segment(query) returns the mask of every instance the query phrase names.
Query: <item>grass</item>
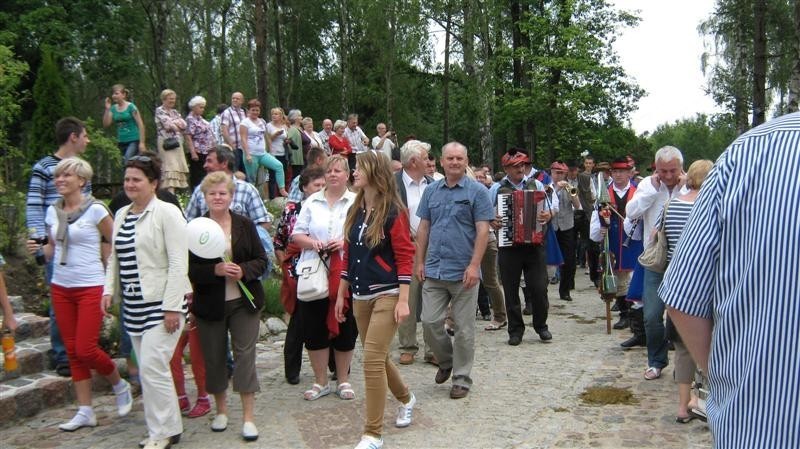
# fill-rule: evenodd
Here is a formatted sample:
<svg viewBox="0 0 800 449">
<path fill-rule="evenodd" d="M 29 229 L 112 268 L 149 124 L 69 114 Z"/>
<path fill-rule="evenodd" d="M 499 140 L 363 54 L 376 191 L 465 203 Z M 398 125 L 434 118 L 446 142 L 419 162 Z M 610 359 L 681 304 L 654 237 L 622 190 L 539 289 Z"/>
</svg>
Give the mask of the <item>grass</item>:
<svg viewBox="0 0 800 449">
<path fill-rule="evenodd" d="M 273 316 L 282 317 L 285 311 L 280 299 L 281 280 L 274 277 L 270 277 L 262 282 L 265 295 L 265 307 L 263 313 L 269 316 Z"/>
</svg>

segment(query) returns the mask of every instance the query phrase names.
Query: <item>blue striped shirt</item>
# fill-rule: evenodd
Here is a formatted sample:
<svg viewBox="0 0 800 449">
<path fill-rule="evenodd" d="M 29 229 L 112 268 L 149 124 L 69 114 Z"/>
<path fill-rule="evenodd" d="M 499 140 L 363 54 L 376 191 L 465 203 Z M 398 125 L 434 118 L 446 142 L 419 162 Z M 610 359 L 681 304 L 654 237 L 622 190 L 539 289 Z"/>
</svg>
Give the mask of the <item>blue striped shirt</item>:
<svg viewBox="0 0 800 449">
<path fill-rule="evenodd" d="M 709 364 L 710 397 L 706 406 L 716 448 L 800 448 L 800 290 L 800 186 L 796 175 L 774 176 L 800 166 L 800 112 L 777 118 L 739 137 L 720 157 L 704 183 L 659 291 L 665 303 L 686 314 L 712 319 L 714 323 Z"/>
<path fill-rule="evenodd" d="M 664 227 L 665 233 L 667 240 L 667 263 L 671 261 L 677 244 L 692 210 L 694 203 L 674 198 L 671 201 L 667 209 L 666 220 Z M 662 217 L 659 221 L 658 226 L 663 218 L 663 211 Z"/>
<path fill-rule="evenodd" d="M 45 221 L 45 216 L 47 208 L 55 202 L 61 195 L 57 192 L 54 181 L 54 172 L 57 165 L 62 159 L 53 155 L 48 155 L 38 161 L 33 165 L 26 201 L 26 228 L 35 228 L 37 236 L 46 236 Z M 88 181 L 84 187 L 83 193 L 88 194 L 92 193 L 91 181 Z"/>
</svg>

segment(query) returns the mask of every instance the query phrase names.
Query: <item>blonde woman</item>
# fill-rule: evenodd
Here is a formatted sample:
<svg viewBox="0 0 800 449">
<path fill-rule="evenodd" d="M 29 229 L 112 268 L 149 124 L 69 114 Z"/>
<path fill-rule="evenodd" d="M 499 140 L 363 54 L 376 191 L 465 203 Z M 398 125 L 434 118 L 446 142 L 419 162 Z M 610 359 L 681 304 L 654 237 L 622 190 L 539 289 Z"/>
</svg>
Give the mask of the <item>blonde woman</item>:
<svg viewBox="0 0 800 449">
<path fill-rule="evenodd" d="M 382 434 L 387 385 L 393 396 L 401 403 L 395 423 L 397 427 L 409 427 L 416 399 L 403 380 L 398 369 L 389 358 L 389 348 L 399 325 L 409 314 L 408 298 L 413 266 L 414 245 L 411 241 L 407 211 L 397 193 L 396 181 L 391 169 L 389 159 L 375 152 L 369 151 L 357 155 L 353 186 L 359 191 L 348 214 L 344 229 L 345 241 L 344 261 L 335 309 L 337 320 L 345 322 L 344 311 L 348 289 L 352 290 L 354 313 L 361 342 L 364 348 L 365 407 L 366 419 L 362 439 L 355 449 L 377 449 L 383 446 Z"/>
<path fill-rule="evenodd" d="M 187 181 L 189 170 L 183 148 L 183 134 L 187 126 L 180 113 L 175 109 L 177 98 L 176 93 L 170 89 L 164 89 L 159 96 L 163 104 L 155 110 L 155 119 L 157 134 L 157 143 L 158 153 L 162 163 L 161 187 L 166 189 L 174 194 L 176 188 L 183 189 L 188 187 Z M 165 148 L 164 141 L 173 142 L 177 139 L 177 146 L 170 149 Z"/>
</svg>

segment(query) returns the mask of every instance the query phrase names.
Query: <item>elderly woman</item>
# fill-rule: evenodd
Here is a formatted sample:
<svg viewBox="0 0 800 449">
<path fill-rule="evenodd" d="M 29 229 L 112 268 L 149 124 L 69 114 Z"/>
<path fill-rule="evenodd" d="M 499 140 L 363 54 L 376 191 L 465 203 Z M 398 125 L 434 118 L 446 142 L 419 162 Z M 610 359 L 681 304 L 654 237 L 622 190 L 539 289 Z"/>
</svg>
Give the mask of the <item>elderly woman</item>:
<svg viewBox="0 0 800 449">
<path fill-rule="evenodd" d="M 355 152 L 354 154 L 349 140 L 344 136 L 345 128 L 347 127 L 347 123 L 342 120 L 337 120 L 334 124 L 333 129 L 334 133 L 329 138 L 328 143 L 331 150 L 331 154 L 334 155 L 338 154 L 346 158 L 350 167 L 355 167 Z"/>
<path fill-rule="evenodd" d="M 161 186 L 173 193 L 176 188 L 182 189 L 188 187 L 187 178 L 189 171 L 183 149 L 183 141 L 182 136 L 187 126 L 180 114 L 175 108 L 177 97 L 175 92 L 170 89 L 164 89 L 159 96 L 163 104 L 156 108 L 155 115 L 158 154 L 162 162 Z"/>
<path fill-rule="evenodd" d="M 691 164 L 686 175 L 686 186 L 688 192 L 671 200 L 665 210 L 664 226 L 667 243 L 667 263 L 669 263 L 691 212 L 700 189 L 713 164 L 710 160 L 698 160 Z M 678 408 L 675 422 L 682 423 L 688 423 L 698 415 L 690 411 L 697 405 L 690 403 L 694 401 L 691 395 L 691 386 L 697 368 L 686 347 L 682 342 L 677 332 L 669 332 L 668 338 L 672 340 L 675 346 L 675 359 L 674 378 L 678 386 Z M 675 330 L 670 322 L 667 327 Z"/>
<path fill-rule="evenodd" d="M 117 125 L 117 131 L 118 145 L 123 156 L 123 161 L 127 161 L 131 157 L 146 150 L 145 141 L 145 128 L 139 112 L 135 105 L 128 101 L 129 91 L 121 84 L 115 84 L 112 88 L 112 97 L 105 99 L 105 111 L 103 117 L 103 127 L 109 127 L 113 123 Z"/>
<path fill-rule="evenodd" d="M 336 392 L 341 399 L 355 399 L 355 394 L 348 380 L 350 364 L 357 334 L 357 330 L 348 299 L 343 308 L 344 321 L 337 323 L 333 309 L 338 288 L 344 242 L 343 227 L 348 209 L 352 206 L 355 195 L 347 189 L 349 166 L 343 156 L 331 156 L 326 165 L 326 188 L 308 197 L 303 205 L 292 232 L 292 240 L 302 251 L 298 263 L 321 257 L 327 257 L 329 286 L 328 295 L 312 300 L 298 300 L 293 318 L 301 330 L 301 340 L 308 351 L 315 377 L 315 383 L 304 394 L 305 400 L 315 400 L 332 392 L 325 373 L 329 357 L 329 347 L 333 344 L 337 378 L 339 382 Z"/>
<path fill-rule="evenodd" d="M 104 256 L 108 254 L 108 245 L 100 243 L 110 241 L 113 221 L 107 208 L 91 196 L 82 194 L 83 187 L 91 180 L 93 172 L 88 162 L 78 158 L 68 158 L 59 162 L 54 171 L 55 186 L 61 197 L 47 209 L 45 222 L 49 237 L 44 247 L 32 239 L 28 241 L 28 248 L 32 255 L 43 248 L 46 259 L 55 261 L 51 286 L 51 296 L 57 324 L 66 348 L 79 409 L 77 413 L 70 421 L 59 426 L 60 430 L 72 432 L 82 427 L 93 427 L 98 424 L 92 406 L 92 368 L 108 379 L 117 396 L 118 414 L 123 417 L 129 413 L 133 402 L 129 384 L 121 378 L 113 361 L 98 345 L 103 316 L 100 306 L 105 277 Z"/>
<path fill-rule="evenodd" d="M 204 352 L 206 368 L 206 388 L 215 398 L 217 413 L 211 424 L 211 431 L 218 432 L 226 430 L 228 423 L 228 408 L 226 400 L 228 381 L 226 362 L 227 354 L 227 336 L 230 331 L 234 362 L 232 379 L 233 391 L 240 393 L 243 413 L 242 438 L 247 441 L 255 441 L 258 437 L 258 431 L 254 423 L 255 393 L 260 390 L 255 363 L 257 342 L 259 337 L 260 313 L 264 303 L 264 293 L 259 279 L 267 264 L 266 254 L 261 243 L 254 223 L 249 219 L 230 211 L 234 190 L 234 180 L 225 172 L 214 172 L 205 177 L 200 187 L 209 208 L 207 216 L 219 224 L 228 240 L 225 259 L 204 259 L 190 253 L 189 266 L 189 276 L 194 287 L 192 314 L 195 318 Z M 242 285 L 252 293 L 252 301 L 247 298 Z"/>
<path fill-rule="evenodd" d="M 365 405 L 366 413 L 363 436 L 356 449 L 378 448 L 382 446 L 383 423 L 387 386 L 395 398 L 401 403 L 395 424 L 398 428 L 411 425 L 412 411 L 416 401 L 393 362 L 389 358 L 389 348 L 400 323 L 409 317 L 408 298 L 413 266 L 414 246 L 411 240 L 407 209 L 398 196 L 395 178 L 391 170 L 390 159 L 371 151 L 357 155 L 357 165 L 353 174 L 355 187 L 359 191 L 348 213 L 344 228 L 345 242 L 344 264 L 335 307 L 337 321 L 344 322 L 346 318 L 344 311 L 348 289 L 352 290 L 354 313 L 364 352 Z"/>
<path fill-rule="evenodd" d="M 296 245 L 292 245 L 289 241 L 304 200 L 325 187 L 325 170 L 321 167 L 311 166 L 302 171 L 299 177 L 299 187 L 302 193 L 302 201 L 288 201 L 278 224 L 273 240 L 277 261 L 282 266 L 283 279 L 281 290 L 281 298 L 286 312 L 290 314 L 290 319 L 284 344 L 284 352 L 285 378 L 289 384 L 298 384 L 302 357 L 302 343 L 300 339 L 300 330 L 294 317 L 294 313 L 296 306 L 296 276 L 292 275 L 296 267 L 297 257 L 300 253 Z"/>
<path fill-rule="evenodd" d="M 279 192 L 282 197 L 288 195 L 285 189 L 285 174 L 284 165 L 274 156 L 267 151 L 266 138 L 270 125 L 260 118 L 261 104 L 259 100 L 253 99 L 247 103 L 247 117 L 239 124 L 240 139 L 245 159 L 245 167 L 248 179 L 255 180 L 259 166 L 263 166 L 270 170 L 270 186 L 274 183 L 280 187 Z"/>
<path fill-rule="evenodd" d="M 304 145 L 303 149 L 304 159 L 307 164 L 312 163 L 307 159 L 308 151 L 312 148 L 319 148 L 324 150 L 325 148 L 323 140 L 313 128 L 314 125 L 312 117 L 303 117 L 302 122 L 303 134 L 306 136 L 303 139 Z M 308 147 L 305 146 L 306 139 L 308 139 Z"/>
<path fill-rule="evenodd" d="M 299 175 L 305 165 L 304 158 L 306 151 L 306 146 L 310 144 L 310 140 L 302 131 L 302 122 L 303 118 L 300 110 L 294 109 L 289 112 L 288 117 L 289 127 L 287 133 L 287 139 L 291 144 L 289 150 L 289 162 L 293 176 Z"/>
<path fill-rule="evenodd" d="M 162 169 L 157 159 L 146 156 L 135 156 L 126 163 L 123 188 L 132 203 L 118 211 L 115 218 L 111 253 L 106 271 L 102 310 L 107 311 L 113 297 L 122 296 L 122 313 L 125 327 L 131 337 L 138 360 L 148 438 L 142 443 L 146 449 L 163 449 L 178 441 L 183 430 L 180 412 L 170 369 L 170 361 L 184 325 L 187 308 L 185 295 L 192 290 L 187 276 L 188 264 L 188 248 L 186 239 L 182 237 L 185 231 L 185 221 L 180 209 L 157 198 L 156 193 Z"/>
<path fill-rule="evenodd" d="M 201 96 L 195 96 L 190 100 L 188 104 L 190 111 L 185 120 L 186 126 L 184 132 L 185 140 L 191 159 L 189 164 L 190 180 L 190 188 L 193 190 L 200 182 L 205 174 L 204 165 L 208 152 L 212 148 L 217 144 L 211 125 L 203 116 L 206 105 L 206 100 Z"/>
</svg>

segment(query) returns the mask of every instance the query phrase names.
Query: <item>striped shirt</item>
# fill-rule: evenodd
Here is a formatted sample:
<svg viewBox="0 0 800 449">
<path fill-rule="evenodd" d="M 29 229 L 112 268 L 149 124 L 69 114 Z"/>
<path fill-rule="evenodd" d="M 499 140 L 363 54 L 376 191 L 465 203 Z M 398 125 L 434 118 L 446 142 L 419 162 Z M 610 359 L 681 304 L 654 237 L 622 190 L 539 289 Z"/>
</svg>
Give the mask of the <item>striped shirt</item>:
<svg viewBox="0 0 800 449">
<path fill-rule="evenodd" d="M 800 310 L 800 221 L 800 187 L 795 176 L 774 176 L 800 164 L 800 113 L 793 113 L 773 120 L 741 136 L 720 156 L 702 188 L 658 293 L 665 303 L 686 314 L 713 320 L 709 367 L 710 395 L 706 406 L 716 448 L 800 448 Z M 772 180 L 763 182 L 754 190 L 754 180 Z"/>
<path fill-rule="evenodd" d="M 673 256 L 675 248 L 677 244 L 694 205 L 694 202 L 689 202 L 675 198 L 671 200 L 667 212 L 665 226 L 665 233 L 667 240 L 667 262 L 669 263 Z M 659 220 L 658 227 L 663 219 L 663 211 L 662 216 Z"/>
<path fill-rule="evenodd" d="M 56 189 L 54 181 L 54 173 L 56 165 L 63 160 L 53 155 L 49 155 L 39 160 L 33 167 L 26 201 L 26 228 L 35 228 L 37 236 L 46 236 L 45 223 L 45 216 L 47 208 L 55 202 L 60 196 Z M 91 181 L 88 181 L 83 189 L 83 193 L 87 194 L 91 194 Z"/>
<path fill-rule="evenodd" d="M 135 224 L 142 215 L 129 213 L 119 231 L 114 242 L 119 265 L 120 281 L 122 296 L 122 312 L 125 328 L 130 335 L 135 336 L 141 335 L 147 330 L 163 322 L 164 316 L 161 300 L 145 302 L 142 296 L 135 247 Z"/>
</svg>

